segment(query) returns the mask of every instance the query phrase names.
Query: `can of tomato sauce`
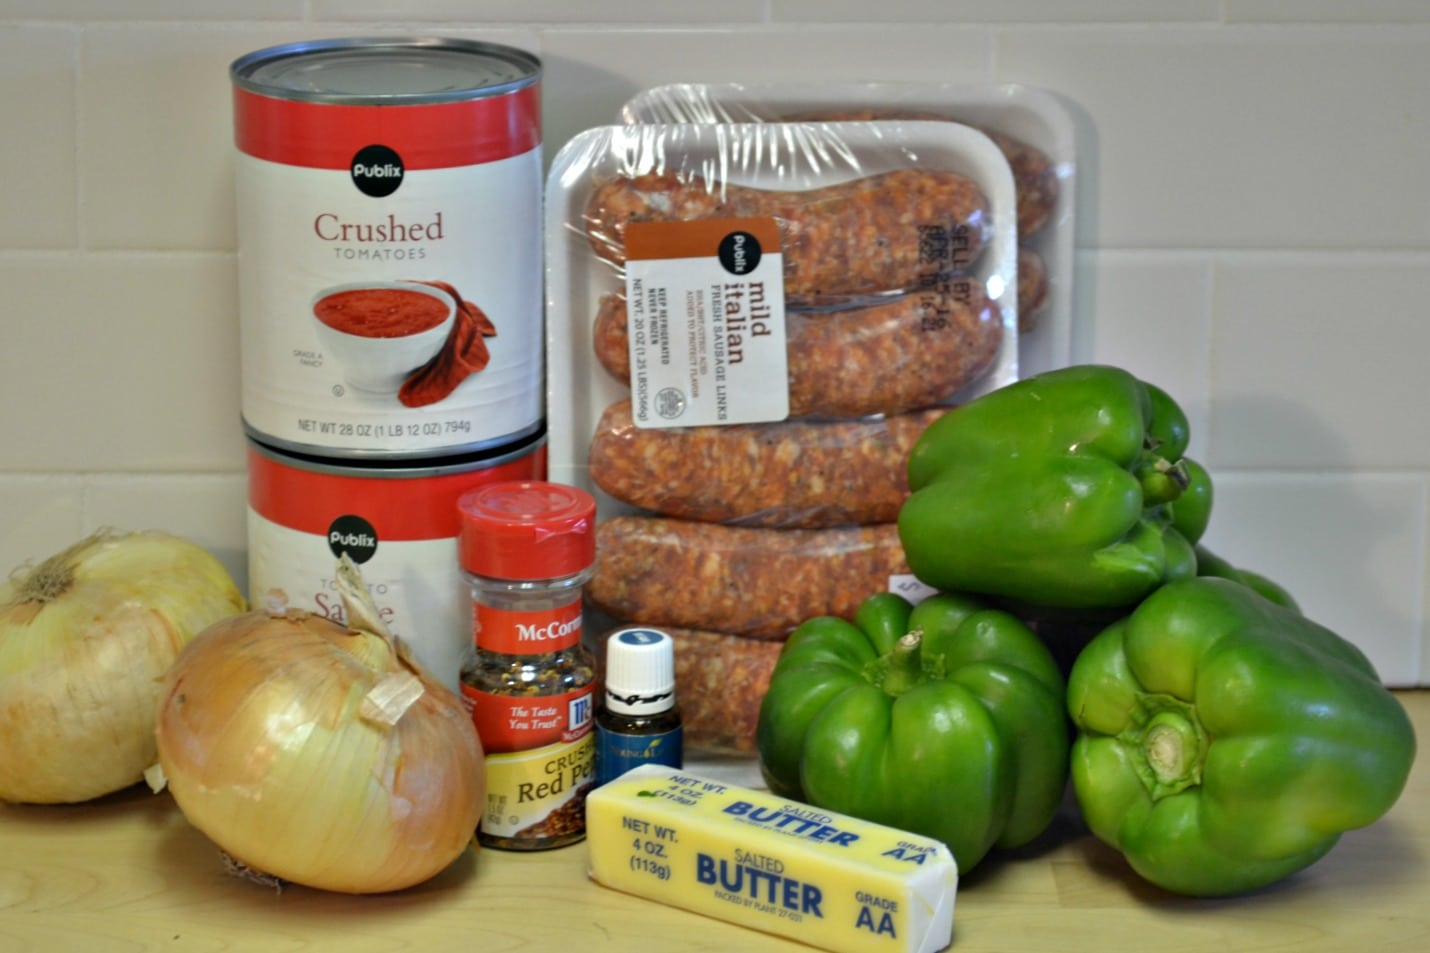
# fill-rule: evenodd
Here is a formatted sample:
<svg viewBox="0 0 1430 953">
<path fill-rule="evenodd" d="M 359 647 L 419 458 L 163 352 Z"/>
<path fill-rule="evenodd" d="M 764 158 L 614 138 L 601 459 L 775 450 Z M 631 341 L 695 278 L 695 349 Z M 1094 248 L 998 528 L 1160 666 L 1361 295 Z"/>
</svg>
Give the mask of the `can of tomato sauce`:
<svg viewBox="0 0 1430 953">
<path fill-rule="evenodd" d="M 259 50 L 232 63 L 243 419 L 248 435 L 272 447 L 330 457 L 373 459 L 431 458 L 499 446 L 539 431 L 543 421 L 540 64 L 535 56 L 511 47 L 447 38 L 352 39 L 298 43 Z"/>
<path fill-rule="evenodd" d="M 423 464 L 405 460 L 351 465 L 289 452 L 248 439 L 249 502 L 247 515 L 249 595 L 254 608 L 301 608 L 343 623 L 345 615 L 336 584 L 337 561 L 345 553 L 357 564 L 380 615 L 392 633 L 405 642 L 422 665 L 455 691 L 459 690 L 460 670 L 474 646 L 458 544 L 462 520 L 457 500 L 468 491 L 495 482 L 546 479 L 546 439 L 544 430 L 505 447 Z"/>
</svg>

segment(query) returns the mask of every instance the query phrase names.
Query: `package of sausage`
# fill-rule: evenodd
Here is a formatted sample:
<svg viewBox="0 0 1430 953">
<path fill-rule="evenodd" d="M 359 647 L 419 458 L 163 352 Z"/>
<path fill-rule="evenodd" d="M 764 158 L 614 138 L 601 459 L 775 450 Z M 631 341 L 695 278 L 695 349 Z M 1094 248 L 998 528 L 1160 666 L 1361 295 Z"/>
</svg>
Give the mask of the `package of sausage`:
<svg viewBox="0 0 1430 953">
<path fill-rule="evenodd" d="M 943 121 L 892 121 L 617 125 L 594 128 L 573 138 L 554 158 L 547 185 L 548 405 L 551 477 L 597 491 L 589 470 L 589 448 L 608 407 L 628 399 L 632 427 L 659 429 L 782 423 L 807 418 L 883 418 L 934 406 L 951 406 L 1018 377 L 1016 204 L 1011 168 L 992 138 L 969 126 Z"/>
<path fill-rule="evenodd" d="M 1014 175 L 1017 207 L 1017 257 L 1019 364 L 1021 377 L 1067 364 L 1070 352 L 1074 243 L 1075 134 L 1070 115 L 1056 97 L 1045 91 L 1015 84 L 989 85 L 882 83 L 669 84 L 645 90 L 626 103 L 620 115 L 626 123 L 688 123 L 719 124 L 756 122 L 929 119 L 966 123 L 988 134 L 1006 157 Z"/>
<path fill-rule="evenodd" d="M 688 663 L 751 675 L 738 692 L 685 678 L 682 703 L 713 727 L 692 733 L 692 748 L 749 756 L 762 681 L 785 635 L 806 618 L 827 613 L 848 617 L 869 592 L 912 585 L 894 522 L 907 491 L 906 455 L 924 427 L 955 405 L 1018 377 L 1016 195 L 1007 156 L 986 133 L 943 119 L 793 122 L 622 124 L 592 129 L 572 140 L 553 160 L 547 191 L 548 470 L 552 479 L 589 489 L 598 499 L 597 565 L 585 595 L 594 625 L 642 624 L 681 634 Z"/>
</svg>

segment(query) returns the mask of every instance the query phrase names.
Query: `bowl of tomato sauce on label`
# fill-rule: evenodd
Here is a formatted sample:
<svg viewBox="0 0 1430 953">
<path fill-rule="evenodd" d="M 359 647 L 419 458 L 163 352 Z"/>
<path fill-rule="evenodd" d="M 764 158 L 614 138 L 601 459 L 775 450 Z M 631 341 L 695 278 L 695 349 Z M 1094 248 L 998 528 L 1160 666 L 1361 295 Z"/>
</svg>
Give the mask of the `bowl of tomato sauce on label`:
<svg viewBox="0 0 1430 953">
<path fill-rule="evenodd" d="M 313 298 L 312 312 L 320 345 L 341 366 L 346 384 L 356 390 L 385 395 L 395 394 L 410 374 L 434 358 L 441 350 L 453 326 L 457 305 L 450 295 L 434 286 L 414 281 L 373 282 L 338 285 L 323 290 Z"/>
</svg>

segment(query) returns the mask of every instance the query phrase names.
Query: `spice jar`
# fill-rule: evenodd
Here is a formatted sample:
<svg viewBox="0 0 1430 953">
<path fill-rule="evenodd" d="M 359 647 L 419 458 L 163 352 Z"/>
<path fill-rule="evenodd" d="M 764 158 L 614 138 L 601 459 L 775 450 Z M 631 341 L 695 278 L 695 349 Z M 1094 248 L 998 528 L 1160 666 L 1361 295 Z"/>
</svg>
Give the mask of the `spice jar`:
<svg viewBox="0 0 1430 953">
<path fill-rule="evenodd" d="M 594 782 L 594 659 L 582 643 L 582 592 L 594 566 L 595 499 L 578 488 L 538 480 L 491 483 L 460 496 L 460 562 L 470 593 L 475 651 L 462 673 L 461 686 L 486 754 L 487 800 L 476 835 L 481 844 L 512 850 L 536 850 L 572 844 L 585 836 L 584 799 Z"/>
<path fill-rule="evenodd" d="M 682 768 L 683 732 L 680 714 L 676 704 L 673 641 L 667 633 L 647 628 L 627 628 L 611 634 L 606 643 L 604 688 L 596 716 L 597 785 L 605 784 L 634 767 L 650 763 Z"/>
</svg>

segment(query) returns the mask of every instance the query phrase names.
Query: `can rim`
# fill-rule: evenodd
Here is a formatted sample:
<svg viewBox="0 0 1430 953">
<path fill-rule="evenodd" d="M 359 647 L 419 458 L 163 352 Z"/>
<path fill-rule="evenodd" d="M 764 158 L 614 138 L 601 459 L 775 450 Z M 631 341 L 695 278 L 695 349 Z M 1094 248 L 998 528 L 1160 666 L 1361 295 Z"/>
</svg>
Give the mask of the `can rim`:
<svg viewBox="0 0 1430 953">
<path fill-rule="evenodd" d="M 341 476 L 380 479 L 413 479 L 493 468 L 534 453 L 547 443 L 545 426 L 539 425 L 535 433 L 476 452 L 412 458 L 336 458 L 294 451 L 260 439 L 252 434 L 247 435 L 248 446 L 255 453 L 276 463 L 314 472 Z"/>
<path fill-rule="evenodd" d="M 538 419 L 518 430 L 479 442 L 442 447 L 418 448 L 389 452 L 366 449 L 303 443 L 285 439 L 256 428 L 245 418 L 240 418 L 245 437 L 251 445 L 306 464 L 332 465 L 336 472 L 354 471 L 381 475 L 383 470 L 396 471 L 393 475 L 402 476 L 423 470 L 484 462 L 505 452 L 519 453 L 521 449 L 545 443 L 548 437 L 545 419 Z"/>
<path fill-rule="evenodd" d="M 239 57 L 230 64 L 230 74 L 234 84 L 245 91 L 283 100 L 336 105 L 417 104 L 440 104 L 506 95 L 531 86 L 539 80 L 542 64 L 537 56 L 525 50 L 501 44 L 450 37 L 416 35 L 412 36 L 371 36 L 299 41 L 262 48 Z M 282 60 L 323 53 L 369 50 L 410 51 L 416 49 L 432 49 L 481 55 L 517 66 L 525 74 L 511 81 L 476 84 L 465 88 L 414 93 L 360 94 L 301 89 L 255 80 L 252 75 L 259 68 Z"/>
</svg>

